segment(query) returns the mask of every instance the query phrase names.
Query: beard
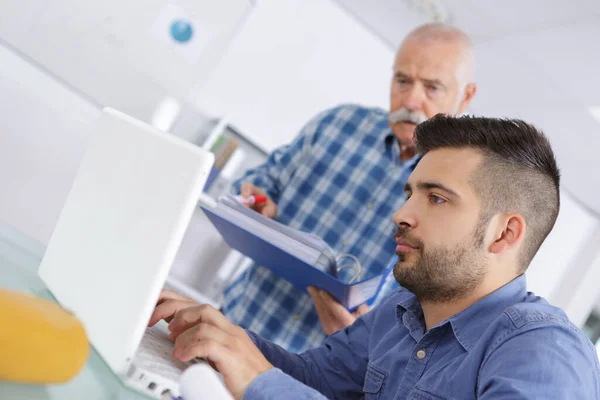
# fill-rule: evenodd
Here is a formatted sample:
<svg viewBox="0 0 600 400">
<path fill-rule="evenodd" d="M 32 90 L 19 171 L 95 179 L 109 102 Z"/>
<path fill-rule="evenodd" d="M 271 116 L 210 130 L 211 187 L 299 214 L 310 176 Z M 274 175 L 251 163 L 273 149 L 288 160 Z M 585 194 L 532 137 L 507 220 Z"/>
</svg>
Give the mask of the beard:
<svg viewBox="0 0 600 400">
<path fill-rule="evenodd" d="M 420 302 L 446 302 L 463 298 L 472 292 L 484 280 L 486 269 L 486 258 L 482 250 L 485 232 L 485 221 L 480 221 L 471 238 L 463 246 L 451 248 L 442 247 L 429 249 L 424 246 L 423 242 L 410 234 L 409 228 L 400 227 L 395 235 L 418 249 L 410 252 L 398 252 L 399 260 L 394 267 L 393 273 L 399 284 L 413 293 Z"/>
</svg>

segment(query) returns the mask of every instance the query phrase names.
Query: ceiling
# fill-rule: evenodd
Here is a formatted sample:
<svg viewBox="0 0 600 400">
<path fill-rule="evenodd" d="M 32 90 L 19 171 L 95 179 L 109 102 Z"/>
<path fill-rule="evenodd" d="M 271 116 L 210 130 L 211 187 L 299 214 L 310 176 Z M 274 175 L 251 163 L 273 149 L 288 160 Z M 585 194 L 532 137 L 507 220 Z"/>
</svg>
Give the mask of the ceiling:
<svg viewBox="0 0 600 400">
<path fill-rule="evenodd" d="M 337 0 L 339 4 L 391 47 L 396 48 L 406 34 L 416 26 L 434 19 L 434 14 L 423 10 L 438 10 L 446 22 L 463 29 L 473 39 L 477 52 L 477 73 L 478 93 L 469 112 L 481 115 L 523 118 L 534 123 L 545 131 L 553 144 L 563 174 L 563 189 L 570 193 L 587 209 L 600 217 L 600 108 L 600 0 L 417 0 Z"/>
</svg>

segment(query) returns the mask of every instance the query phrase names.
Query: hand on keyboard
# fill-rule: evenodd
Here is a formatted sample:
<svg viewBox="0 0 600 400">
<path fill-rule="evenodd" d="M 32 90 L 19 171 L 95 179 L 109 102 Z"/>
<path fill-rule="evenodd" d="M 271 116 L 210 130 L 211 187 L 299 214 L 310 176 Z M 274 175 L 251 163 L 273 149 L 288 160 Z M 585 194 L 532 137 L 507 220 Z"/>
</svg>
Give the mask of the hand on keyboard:
<svg viewBox="0 0 600 400">
<path fill-rule="evenodd" d="M 163 319 L 167 322 L 171 322 L 178 310 L 199 305 L 194 300 L 190 298 L 169 290 L 162 290 L 158 301 L 154 311 L 148 324 L 148 327 L 152 327 L 158 322 Z"/>
<path fill-rule="evenodd" d="M 173 356 L 181 361 L 186 362 L 198 357 L 207 359 L 216 370 L 223 375 L 225 383 L 228 389 L 236 399 L 242 399 L 247 388 L 254 379 L 267 370 L 273 368 L 243 329 L 229 322 L 218 310 L 208 305 L 201 305 L 179 309 L 169 325 L 171 339 L 175 339 L 175 344 Z"/>
</svg>

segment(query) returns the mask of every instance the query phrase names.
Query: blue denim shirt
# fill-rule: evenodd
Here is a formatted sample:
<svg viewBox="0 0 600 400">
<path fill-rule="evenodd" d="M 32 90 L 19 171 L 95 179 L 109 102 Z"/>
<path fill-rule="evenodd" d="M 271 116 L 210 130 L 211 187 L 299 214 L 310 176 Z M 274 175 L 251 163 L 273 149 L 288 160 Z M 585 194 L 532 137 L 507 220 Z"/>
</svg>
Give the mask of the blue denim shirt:
<svg viewBox="0 0 600 400">
<path fill-rule="evenodd" d="M 600 399 L 598 358 L 592 344 L 561 310 L 550 305 L 543 299 L 526 291 L 525 277 L 521 276 L 468 308 L 426 331 L 421 307 L 414 294 L 402 288 L 392 294 L 380 305 L 348 327 L 329 337 L 323 346 L 298 355 L 289 353 L 275 345 L 249 333 L 268 360 L 276 367 L 258 377 L 247 390 L 244 400 L 300 399 L 378 399 Z"/>
</svg>

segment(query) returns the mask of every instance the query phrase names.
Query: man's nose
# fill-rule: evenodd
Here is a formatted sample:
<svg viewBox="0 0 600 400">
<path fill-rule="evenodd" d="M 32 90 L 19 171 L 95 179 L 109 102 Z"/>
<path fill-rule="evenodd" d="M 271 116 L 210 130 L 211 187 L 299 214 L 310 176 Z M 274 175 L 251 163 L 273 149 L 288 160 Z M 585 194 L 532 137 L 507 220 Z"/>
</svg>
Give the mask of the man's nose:
<svg viewBox="0 0 600 400">
<path fill-rule="evenodd" d="M 411 88 L 406 97 L 404 102 L 404 106 L 408 109 L 412 111 L 423 111 L 423 105 L 425 97 L 424 92 L 420 85 L 414 84 Z"/>
<path fill-rule="evenodd" d="M 404 205 L 393 214 L 392 219 L 396 226 L 401 227 L 407 229 L 414 229 L 417 224 L 417 220 L 416 215 L 410 204 L 409 205 L 410 199 Z"/>
</svg>

